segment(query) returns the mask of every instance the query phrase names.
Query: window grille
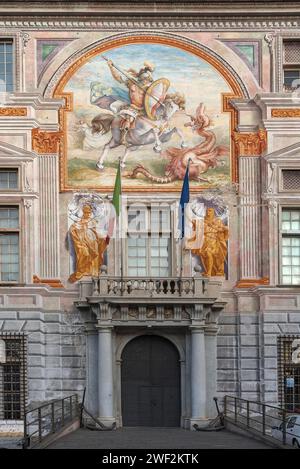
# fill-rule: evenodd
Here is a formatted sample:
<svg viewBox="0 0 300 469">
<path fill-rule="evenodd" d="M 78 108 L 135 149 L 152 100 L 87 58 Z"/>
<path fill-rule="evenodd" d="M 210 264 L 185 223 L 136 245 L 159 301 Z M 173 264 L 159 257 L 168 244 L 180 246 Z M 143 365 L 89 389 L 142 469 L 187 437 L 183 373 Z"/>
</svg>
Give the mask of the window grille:
<svg viewBox="0 0 300 469">
<path fill-rule="evenodd" d="M 284 41 L 284 63 L 287 64 L 300 64 L 300 41 Z"/>
<path fill-rule="evenodd" d="M 26 348 L 26 338 L 24 334 L 12 333 L 0 333 L 0 339 L 5 341 L 6 359 L 5 363 L 0 363 L 0 419 L 11 420 L 18 420 L 23 419 L 27 400 L 27 371 Z"/>
<path fill-rule="evenodd" d="M 288 191 L 300 191 L 300 170 L 282 170 L 282 189 Z"/>
<path fill-rule="evenodd" d="M 285 408 L 287 411 L 300 413 L 300 364 L 293 363 L 292 358 L 292 344 L 295 339 L 300 339 L 300 335 L 287 335 L 277 337 L 278 363 L 278 388 L 279 400 L 281 407 Z"/>
</svg>

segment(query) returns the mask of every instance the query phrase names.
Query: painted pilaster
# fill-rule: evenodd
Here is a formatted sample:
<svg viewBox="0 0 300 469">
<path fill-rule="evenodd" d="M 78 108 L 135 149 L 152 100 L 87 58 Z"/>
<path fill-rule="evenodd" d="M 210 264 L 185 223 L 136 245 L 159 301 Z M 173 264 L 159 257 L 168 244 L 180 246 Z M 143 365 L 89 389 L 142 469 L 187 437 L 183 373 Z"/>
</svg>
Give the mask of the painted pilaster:
<svg viewBox="0 0 300 469">
<path fill-rule="evenodd" d="M 59 261 L 59 223 L 57 214 L 59 213 L 58 196 L 58 182 L 59 180 L 57 162 L 57 155 L 50 154 L 41 156 L 39 160 L 40 172 L 40 237 L 41 241 L 40 254 L 40 276 L 43 278 L 59 278 L 60 274 Z"/>
<path fill-rule="evenodd" d="M 112 327 L 105 326 L 103 327 L 98 327 L 98 416 L 102 423 L 107 424 L 111 424 L 115 422 L 114 411 L 113 363 L 112 331 Z"/>
<path fill-rule="evenodd" d="M 261 261 L 260 257 L 261 247 L 261 229 L 260 184 L 260 157 L 239 157 L 239 164 L 240 194 L 240 222 L 241 226 L 240 233 L 240 279 L 257 279 L 261 277 Z"/>
</svg>

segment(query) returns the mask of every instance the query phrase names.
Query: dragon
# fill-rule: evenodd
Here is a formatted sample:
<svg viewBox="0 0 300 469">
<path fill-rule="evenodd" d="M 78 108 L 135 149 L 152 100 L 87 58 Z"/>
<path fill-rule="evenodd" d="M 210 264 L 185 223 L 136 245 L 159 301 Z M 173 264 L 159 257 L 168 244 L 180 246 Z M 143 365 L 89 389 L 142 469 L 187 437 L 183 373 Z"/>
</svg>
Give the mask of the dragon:
<svg viewBox="0 0 300 469">
<path fill-rule="evenodd" d="M 152 174 L 141 164 L 135 167 L 129 177 L 136 178 L 139 173 L 143 175 L 155 183 L 169 183 L 178 180 L 183 180 L 188 162 L 190 162 L 189 169 L 189 175 L 191 180 L 207 182 L 209 180 L 200 176 L 208 171 L 209 168 L 215 168 L 221 164 L 219 157 L 229 155 L 229 147 L 222 145 L 216 145 L 216 138 L 214 132 L 207 128 L 212 124 L 205 112 L 205 107 L 203 103 L 200 103 L 196 110 L 195 116 L 189 115 L 191 121 L 186 123 L 184 127 L 190 127 L 201 137 L 205 139 L 193 147 L 185 148 L 168 147 L 161 155 L 168 158 L 169 162 L 166 166 L 164 176 L 156 176 Z"/>
</svg>

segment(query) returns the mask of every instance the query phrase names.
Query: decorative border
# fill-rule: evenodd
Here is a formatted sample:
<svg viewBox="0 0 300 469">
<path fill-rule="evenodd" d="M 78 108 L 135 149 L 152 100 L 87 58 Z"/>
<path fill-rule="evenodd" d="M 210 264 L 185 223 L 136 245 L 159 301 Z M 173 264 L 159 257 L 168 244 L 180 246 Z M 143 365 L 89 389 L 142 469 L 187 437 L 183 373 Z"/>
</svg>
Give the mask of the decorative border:
<svg viewBox="0 0 300 469">
<path fill-rule="evenodd" d="M 300 108 L 272 108 L 271 111 L 271 117 L 278 118 L 299 118 L 300 116 Z"/>
<path fill-rule="evenodd" d="M 23 116 L 21 117 L 27 116 L 27 108 L 25 107 L 0 107 L 0 117 L 3 116 L 8 117 L 6 116 L 12 117 Z"/>
<path fill-rule="evenodd" d="M 269 277 L 264 277 L 260 279 L 242 279 L 237 282 L 235 286 L 235 288 L 249 288 L 258 286 L 263 285 L 268 285 L 270 284 Z"/>
<path fill-rule="evenodd" d="M 59 114 L 59 120 L 60 126 L 63 136 L 61 144 L 60 171 L 60 192 L 73 191 L 79 187 L 70 186 L 66 184 L 67 168 L 67 132 L 66 112 L 73 111 L 73 106 L 72 93 L 64 93 L 64 89 L 70 78 L 83 64 L 96 55 L 104 51 L 128 44 L 143 43 L 152 43 L 168 45 L 185 50 L 203 59 L 210 64 L 220 73 L 232 90 L 232 93 L 223 93 L 222 98 L 222 112 L 231 112 L 230 127 L 230 133 L 231 135 L 237 124 L 237 111 L 230 105 L 230 100 L 248 97 L 247 91 L 245 87 L 241 82 L 238 76 L 227 63 L 207 48 L 199 45 L 193 41 L 184 40 L 183 38 L 176 38 L 165 35 L 139 35 L 120 35 L 116 37 L 103 40 L 96 47 L 93 43 L 88 50 L 82 56 L 82 51 L 78 53 L 79 57 L 74 60 L 74 56 L 67 60 L 57 72 L 50 82 L 45 94 L 48 95 L 52 92 L 54 98 L 64 98 L 66 103 L 64 108 L 60 109 Z M 237 180 L 237 167 L 235 149 L 234 146 L 231 150 L 231 176 L 234 182 Z M 85 186 L 84 189 L 102 192 L 110 192 L 114 189 L 110 186 L 97 187 L 91 186 Z M 153 188 L 132 187 L 124 190 L 126 192 L 153 192 Z M 156 192 L 180 192 L 181 188 L 158 188 Z M 200 191 L 202 187 L 190 189 L 194 192 Z M 72 60 L 72 64 L 68 63 Z"/>
<path fill-rule="evenodd" d="M 16 17 L 0 21 L 0 28 L 8 28 L 35 29 L 39 30 L 44 29 L 55 31 L 60 30 L 76 30 L 85 31 L 89 28 L 94 31 L 97 30 L 109 30 L 114 31 L 117 29 L 122 30 L 135 29 L 139 28 L 144 29 L 167 29 L 175 31 L 215 30 L 226 31 L 234 30 L 237 31 L 254 31 L 272 29 L 277 31 L 280 29 L 291 29 L 295 30 L 300 29 L 300 17 L 290 17 L 283 19 L 279 18 L 273 19 L 267 17 L 263 20 L 259 17 L 248 20 L 239 19 L 234 20 L 230 16 L 221 20 L 209 19 L 196 22 L 193 16 L 188 16 L 179 21 L 177 17 L 171 20 L 166 17 L 161 20 L 155 20 L 151 17 L 145 15 L 143 19 L 131 20 L 121 17 L 115 17 L 115 19 L 105 21 L 96 19 L 88 20 L 86 18 L 73 16 L 65 20 L 58 19 L 50 20 L 45 16 L 41 16 L 40 20 L 33 20 L 29 18 L 25 20 L 16 20 Z M 156 15 L 160 15 L 159 10 Z M 169 16 L 173 15 L 170 11 Z"/>
<path fill-rule="evenodd" d="M 38 275 L 33 275 L 33 284 L 45 284 L 53 288 L 64 288 L 64 286 L 61 281 L 60 279 L 42 279 L 37 276 Z"/>
</svg>

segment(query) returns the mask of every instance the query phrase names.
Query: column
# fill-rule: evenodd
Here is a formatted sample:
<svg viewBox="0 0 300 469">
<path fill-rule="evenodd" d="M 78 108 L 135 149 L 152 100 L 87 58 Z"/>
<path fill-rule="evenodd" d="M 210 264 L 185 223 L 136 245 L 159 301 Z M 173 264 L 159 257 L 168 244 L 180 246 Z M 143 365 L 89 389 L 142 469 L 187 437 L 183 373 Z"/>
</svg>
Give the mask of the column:
<svg viewBox="0 0 300 469">
<path fill-rule="evenodd" d="M 113 358 L 112 335 L 112 327 L 106 326 L 98 327 L 98 415 L 102 423 L 109 425 L 116 421 L 115 420 L 113 386 Z"/>
<path fill-rule="evenodd" d="M 192 326 L 191 329 L 191 420 L 190 424 L 193 431 L 193 424 L 201 425 L 206 417 L 206 375 L 205 352 L 205 345 L 204 326 Z"/>
<path fill-rule="evenodd" d="M 261 276 L 261 261 L 260 256 L 261 250 L 260 219 L 261 215 L 260 202 L 260 157 L 253 156 L 249 157 L 239 157 L 239 164 L 240 194 L 240 221 L 241 225 L 240 236 L 240 279 L 259 279 Z"/>
<path fill-rule="evenodd" d="M 86 338 L 86 394 L 85 405 L 88 410 L 92 415 L 97 416 L 98 414 L 98 335 L 96 330 L 88 330 Z"/>
<path fill-rule="evenodd" d="M 206 367 L 206 389 L 207 397 L 206 414 L 208 418 L 214 418 L 217 414 L 216 407 L 215 403 L 213 399 L 216 395 L 217 369 L 217 334 L 218 328 L 215 326 L 210 326 L 208 325 L 205 330 L 205 345 Z"/>
</svg>

